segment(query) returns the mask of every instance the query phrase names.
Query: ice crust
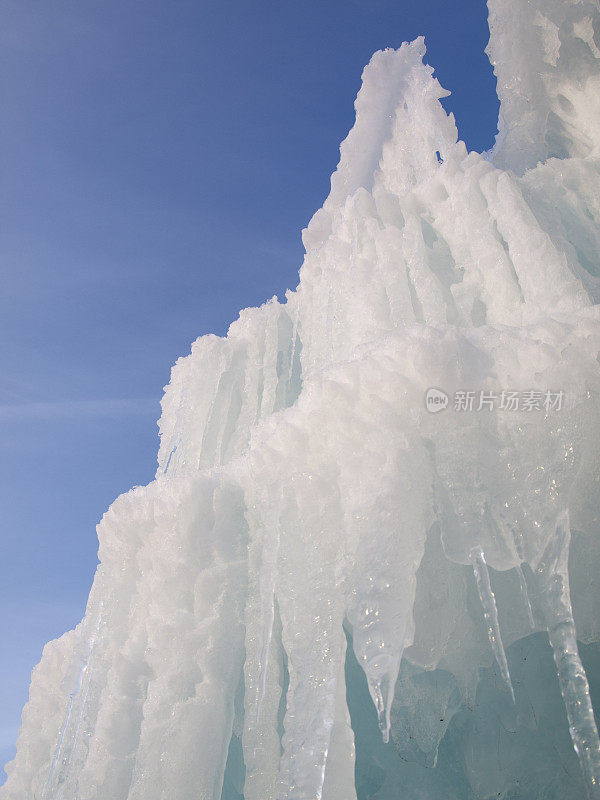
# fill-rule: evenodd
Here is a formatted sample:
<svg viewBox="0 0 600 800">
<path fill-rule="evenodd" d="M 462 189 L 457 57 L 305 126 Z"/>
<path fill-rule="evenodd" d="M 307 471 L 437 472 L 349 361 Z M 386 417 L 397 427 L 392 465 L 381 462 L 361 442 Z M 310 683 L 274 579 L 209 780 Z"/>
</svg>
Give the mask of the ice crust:
<svg viewBox="0 0 600 800">
<path fill-rule="evenodd" d="M 100 563 L 83 620 L 75 630 L 48 644 L 34 674 L 2 800 L 290 800 L 538 798 L 600 798 L 600 754 L 588 679 L 600 689 L 599 473 L 600 419 L 600 11 L 597 3 L 569 0 L 490 0 L 490 57 L 499 81 L 500 133 L 491 153 L 468 152 L 439 101 L 447 94 L 424 61 L 424 39 L 374 54 L 356 101 L 356 124 L 344 142 L 329 196 L 303 233 L 306 254 L 296 292 L 241 313 L 225 338 L 202 336 L 174 367 L 163 397 L 157 479 L 118 498 L 98 525 Z M 458 391 L 564 391 L 561 409 L 454 411 L 451 401 Z M 434 387 L 451 397 L 449 408 L 433 415 L 426 410 L 425 393 Z"/>
</svg>

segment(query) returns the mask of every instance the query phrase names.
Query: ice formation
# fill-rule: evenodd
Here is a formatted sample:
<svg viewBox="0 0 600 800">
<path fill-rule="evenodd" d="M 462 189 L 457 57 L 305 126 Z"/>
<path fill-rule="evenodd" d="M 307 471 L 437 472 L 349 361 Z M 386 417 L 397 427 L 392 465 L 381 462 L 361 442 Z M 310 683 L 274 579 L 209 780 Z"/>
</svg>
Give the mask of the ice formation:
<svg viewBox="0 0 600 800">
<path fill-rule="evenodd" d="M 446 94 L 424 62 L 424 40 L 376 53 L 364 72 L 353 128 L 344 142 L 328 198 L 302 234 L 306 252 L 297 291 L 241 313 L 226 337 L 204 336 L 176 364 L 163 399 L 157 479 L 118 498 L 98 525 L 100 563 L 82 624 L 47 646 L 36 670 L 2 800 L 290 800 L 538 798 L 600 798 L 600 752 L 590 693 L 600 689 L 598 448 L 600 444 L 600 9 L 588 0 L 490 0 L 490 56 L 498 81 L 501 132 L 491 153 L 468 152 L 440 101 Z"/>
</svg>

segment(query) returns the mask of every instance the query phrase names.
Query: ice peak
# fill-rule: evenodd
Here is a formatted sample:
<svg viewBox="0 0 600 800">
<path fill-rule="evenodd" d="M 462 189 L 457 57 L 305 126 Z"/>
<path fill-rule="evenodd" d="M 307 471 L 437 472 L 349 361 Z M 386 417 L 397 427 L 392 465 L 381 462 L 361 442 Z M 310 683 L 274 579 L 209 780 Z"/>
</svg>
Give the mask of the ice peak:
<svg viewBox="0 0 600 800">
<path fill-rule="evenodd" d="M 397 192 L 407 191 L 430 175 L 441 162 L 449 157 L 457 140 L 457 133 L 452 114 L 448 116 L 438 100 L 451 94 L 433 76 L 434 69 L 423 62 L 426 51 L 424 36 L 395 49 L 389 48 L 375 53 L 363 71 L 361 88 L 355 102 L 356 122 L 340 147 L 340 161 L 331 179 L 331 191 L 322 208 L 314 216 L 303 234 L 306 251 L 323 243 L 331 231 L 331 220 L 335 214 L 357 190 L 364 189 L 370 192 L 377 186 Z"/>
</svg>

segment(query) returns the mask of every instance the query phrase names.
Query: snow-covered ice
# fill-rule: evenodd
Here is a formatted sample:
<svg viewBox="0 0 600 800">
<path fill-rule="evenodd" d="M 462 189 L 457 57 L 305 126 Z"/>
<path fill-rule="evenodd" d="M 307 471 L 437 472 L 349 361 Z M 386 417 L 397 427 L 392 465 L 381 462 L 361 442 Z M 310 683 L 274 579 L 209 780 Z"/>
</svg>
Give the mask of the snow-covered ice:
<svg viewBox="0 0 600 800">
<path fill-rule="evenodd" d="M 36 669 L 2 800 L 361 800 L 580 799 L 600 797 L 600 750 L 590 691 L 600 692 L 600 491 L 600 226 L 600 7 L 589 0 L 489 0 L 492 59 L 501 103 L 498 140 L 490 153 L 468 152 L 439 100 L 447 94 L 426 64 L 423 38 L 373 55 L 356 102 L 356 123 L 343 143 L 330 194 L 302 234 L 306 252 L 297 291 L 241 313 L 225 338 L 202 336 L 175 365 L 161 405 L 159 466 L 154 482 L 117 498 L 98 526 L 100 562 L 84 619 L 75 630 L 48 644 Z M 427 395 L 443 404 L 433 413 Z"/>
</svg>

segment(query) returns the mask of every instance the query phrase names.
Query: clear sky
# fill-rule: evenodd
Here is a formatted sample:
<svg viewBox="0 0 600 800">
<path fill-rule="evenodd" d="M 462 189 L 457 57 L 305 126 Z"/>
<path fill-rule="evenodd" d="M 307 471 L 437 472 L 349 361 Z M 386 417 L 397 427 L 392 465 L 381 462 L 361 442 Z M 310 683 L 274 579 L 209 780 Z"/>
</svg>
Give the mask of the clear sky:
<svg viewBox="0 0 600 800">
<path fill-rule="evenodd" d="M 453 92 L 444 105 L 455 113 L 462 138 L 470 149 L 489 149 L 496 131 L 495 79 L 483 51 L 488 38 L 484 0 L 295 0 L 0 0 L 0 67 L 3 111 L 0 133 L 3 226 L 0 258 L 2 331 L 0 421 L 1 508 L 0 612 L 2 652 L 0 690 L 0 765 L 11 759 L 22 707 L 27 698 L 30 671 L 40 657 L 43 644 L 80 621 L 96 564 L 96 524 L 116 495 L 152 479 L 156 466 L 158 404 L 172 364 L 201 333 L 224 334 L 239 310 L 295 287 L 303 253 L 299 234 L 327 194 L 340 143 L 353 123 L 353 102 L 363 68 L 373 52 L 425 34 L 429 60 L 443 86 Z"/>
</svg>

